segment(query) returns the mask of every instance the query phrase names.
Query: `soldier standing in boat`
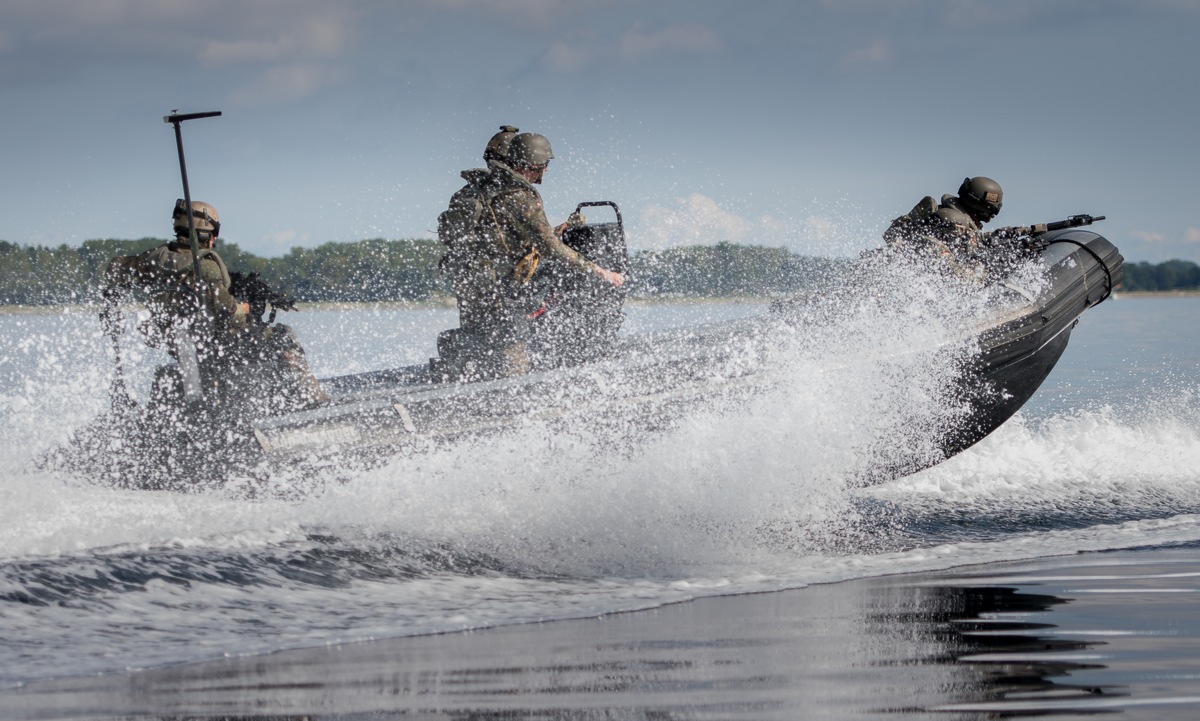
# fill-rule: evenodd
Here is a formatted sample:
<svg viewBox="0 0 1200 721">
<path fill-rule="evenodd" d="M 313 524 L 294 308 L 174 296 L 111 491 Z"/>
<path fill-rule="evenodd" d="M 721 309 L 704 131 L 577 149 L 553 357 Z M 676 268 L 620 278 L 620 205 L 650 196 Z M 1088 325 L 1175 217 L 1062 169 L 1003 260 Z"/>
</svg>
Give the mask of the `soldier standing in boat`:
<svg viewBox="0 0 1200 721">
<path fill-rule="evenodd" d="M 983 175 L 964 179 L 956 195 L 944 194 L 940 203 L 930 196 L 923 198 L 909 213 L 893 220 L 883 236 L 888 248 L 932 254 L 944 260 L 955 275 L 969 279 L 982 280 L 984 273 L 982 252 L 988 243 L 988 236 L 982 229 L 983 224 L 992 220 L 1000 211 L 1004 193 L 996 181 Z"/>
<path fill-rule="evenodd" d="M 149 346 L 164 350 L 183 365 L 193 347 L 199 374 L 206 389 L 223 388 L 231 394 L 245 396 L 251 387 L 261 389 L 265 405 L 284 406 L 278 410 L 316 405 L 329 398 L 309 369 L 304 352 L 290 326 L 266 323 L 250 316 L 250 305 L 231 294 L 231 275 L 215 247 L 220 231 L 220 219 L 215 207 L 206 202 L 192 201 L 190 210 L 199 248 L 199 281 L 195 281 L 195 266 L 189 241 L 188 209 L 184 200 L 177 200 L 172 216 L 175 239 L 141 254 L 112 258 L 105 272 L 104 307 L 101 318 L 106 333 L 116 337 L 124 327 L 119 305 L 137 294 L 145 300 L 150 318 L 138 326 Z M 152 398 L 153 404 L 176 403 L 183 390 L 162 368 L 156 378 Z M 246 373 L 261 372 L 268 367 L 267 378 L 248 378 Z"/>
<path fill-rule="evenodd" d="M 498 144 L 508 143 L 503 161 L 487 157 L 489 167 L 462 172 L 467 184 L 452 197 L 449 208 L 438 217 L 438 236 L 448 247 L 440 265 L 452 282 L 459 313 L 458 341 L 460 352 L 475 359 L 474 375 L 481 377 L 504 377 L 529 371 L 526 313 L 530 280 L 542 258 L 550 259 L 566 269 L 595 275 L 616 287 L 624 283 L 624 276 L 597 265 L 563 243 L 560 237 L 565 224 L 556 229 L 548 223 L 541 196 L 534 185 L 540 184 L 554 155 L 549 140 L 538 133 L 522 133 L 502 138 L 510 126 L 505 126 L 492 140 Z"/>
</svg>

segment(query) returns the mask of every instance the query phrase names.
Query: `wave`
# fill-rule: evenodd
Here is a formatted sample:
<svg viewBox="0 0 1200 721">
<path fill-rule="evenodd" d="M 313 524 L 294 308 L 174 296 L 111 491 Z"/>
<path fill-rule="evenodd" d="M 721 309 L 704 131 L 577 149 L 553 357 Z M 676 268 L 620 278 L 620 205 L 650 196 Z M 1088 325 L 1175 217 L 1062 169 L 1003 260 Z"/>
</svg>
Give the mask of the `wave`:
<svg viewBox="0 0 1200 721">
<path fill-rule="evenodd" d="M 1119 409 L 1112 406 L 1056 414 L 1033 422 L 1020 414 L 970 451 L 928 471 L 864 493 L 863 497 L 886 503 L 887 512 L 905 518 L 915 535 L 947 533 L 980 537 L 1033 529 L 1076 528 L 1141 519 L 1158 519 L 1200 512 L 1200 412 L 1200 387 L 1157 396 Z"/>
<path fill-rule="evenodd" d="M 969 298 L 952 304 L 932 285 L 921 302 L 855 304 L 835 330 L 818 325 L 776 343 L 781 390 L 693 413 L 649 434 L 627 425 L 615 411 L 580 425 L 530 421 L 516 432 L 403 454 L 371 468 L 316 464 L 188 494 L 110 488 L 36 466 L 35 459 L 104 407 L 108 367 L 102 338 L 79 318 L 26 335 L 24 370 L 3 384 L 0 475 L 0 620 L 7 641 L 0 660 L 7 682 L 63 673 L 89 673 L 310 645 L 633 610 L 706 595 L 773 590 L 859 577 L 1093 550 L 1200 542 L 1200 387 L 1174 384 L 1133 403 L 1019 415 L 971 450 L 921 473 L 867 489 L 856 480 L 862 468 L 894 448 L 911 446 L 957 417 L 946 390 L 970 345 L 953 339 L 981 307 Z M 131 367 L 152 370 L 155 357 L 133 353 Z"/>
</svg>

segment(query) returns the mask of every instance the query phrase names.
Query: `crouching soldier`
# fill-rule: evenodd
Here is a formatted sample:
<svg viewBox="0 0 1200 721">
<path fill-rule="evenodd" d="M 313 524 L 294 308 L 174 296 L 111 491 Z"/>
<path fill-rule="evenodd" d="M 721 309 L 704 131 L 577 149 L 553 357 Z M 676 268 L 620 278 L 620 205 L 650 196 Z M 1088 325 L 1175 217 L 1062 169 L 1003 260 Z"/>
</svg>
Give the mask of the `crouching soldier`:
<svg viewBox="0 0 1200 721">
<path fill-rule="evenodd" d="M 926 254 L 940 259 L 952 274 L 965 280 L 979 282 L 983 280 L 986 261 L 987 236 L 982 229 L 983 224 L 993 219 L 1000 212 L 1004 193 L 999 184 L 990 178 L 979 176 L 964 179 L 956 195 L 944 194 L 939 202 L 929 196 L 925 197 L 908 213 L 895 219 L 883 235 L 888 248 L 895 251 Z"/>
<path fill-rule="evenodd" d="M 249 298 L 239 300 L 231 291 L 231 275 L 214 247 L 221 225 L 216 209 L 208 203 L 192 201 L 190 211 L 199 246 L 199 279 L 189 240 L 188 210 L 184 200 L 178 200 L 173 211 L 174 240 L 137 255 L 115 257 L 106 268 L 102 322 L 107 333 L 115 337 L 124 326 L 118 305 L 135 297 L 144 300 L 150 317 L 138 326 L 149 346 L 168 352 L 180 366 L 159 368 L 152 393 L 151 406 L 178 405 L 181 399 L 202 400 L 209 406 L 235 406 L 269 413 L 314 406 L 329 400 L 327 395 L 309 369 L 304 353 L 292 330 L 285 325 L 266 323 L 251 316 Z"/>
</svg>

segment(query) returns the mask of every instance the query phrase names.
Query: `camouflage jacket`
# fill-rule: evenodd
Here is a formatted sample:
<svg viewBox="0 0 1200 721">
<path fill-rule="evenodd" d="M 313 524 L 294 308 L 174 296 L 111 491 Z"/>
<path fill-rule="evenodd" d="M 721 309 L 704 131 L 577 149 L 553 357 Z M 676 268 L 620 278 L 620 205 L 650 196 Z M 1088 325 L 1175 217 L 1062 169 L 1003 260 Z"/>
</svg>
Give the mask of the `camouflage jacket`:
<svg viewBox="0 0 1200 721">
<path fill-rule="evenodd" d="M 897 250 L 928 254 L 942 259 L 954 274 L 968 280 L 981 281 L 984 276 L 983 251 L 986 239 L 979 225 L 961 205 L 957 197 L 946 194 L 939 203 L 929 196 L 925 197 L 907 214 L 893 220 L 883 237 L 888 247 Z"/>
<path fill-rule="evenodd" d="M 196 295 L 193 284 L 194 266 L 190 247 L 179 239 L 134 256 L 117 256 L 110 261 L 105 273 L 106 287 L 103 294 L 108 302 L 115 302 L 134 296 L 144 300 L 151 315 L 152 327 L 143 329 L 152 345 L 163 339 L 152 335 L 162 336 L 181 319 L 192 318 L 196 308 Z M 203 248 L 200 252 L 200 279 L 206 315 L 218 330 L 236 330 L 245 325 L 246 315 L 238 300 L 230 294 L 230 276 L 224 262 L 214 250 Z"/>
<path fill-rule="evenodd" d="M 438 235 L 449 248 L 446 260 L 452 265 L 470 265 L 473 258 L 484 257 L 505 268 L 513 268 L 533 250 L 543 259 L 549 258 L 581 272 L 593 272 L 595 264 L 563 243 L 555 234 L 546 216 L 542 199 L 535 186 L 506 165 L 489 161 L 488 168 L 463 171 L 461 175 L 468 183 L 452 197 L 450 206 L 439 218 Z"/>
<path fill-rule="evenodd" d="M 959 199 L 947 194 L 939 204 L 931 196 L 926 196 L 906 214 L 895 219 L 883 233 L 883 239 L 890 246 L 900 246 L 904 245 L 919 246 L 939 244 L 956 251 L 976 251 L 982 244 L 983 236 L 978 224 L 959 204 Z"/>
</svg>

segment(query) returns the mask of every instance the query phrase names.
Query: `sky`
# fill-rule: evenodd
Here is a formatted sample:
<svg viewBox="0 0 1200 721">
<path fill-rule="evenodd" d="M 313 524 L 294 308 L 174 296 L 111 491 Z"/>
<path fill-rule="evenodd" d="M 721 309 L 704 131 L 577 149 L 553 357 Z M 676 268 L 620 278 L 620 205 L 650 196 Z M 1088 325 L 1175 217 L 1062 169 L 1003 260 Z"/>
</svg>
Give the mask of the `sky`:
<svg viewBox="0 0 1200 721">
<path fill-rule="evenodd" d="M 376 238 L 433 237 L 438 215 L 501 123 L 547 135 L 556 155 L 541 188 L 551 222 L 558 223 L 581 201 L 611 200 L 619 204 L 632 249 L 727 241 L 788 248 L 802 254 L 844 256 L 878 245 L 884 228 L 924 197 L 953 193 L 965 176 L 989 175 L 1005 188 L 1004 208 L 991 227 L 1049 221 L 1080 213 L 1108 216 L 1096 229 L 1119 246 L 1128 261 L 1200 260 L 1200 139 L 1200 0 L 0 0 L 0 239 L 31 245 L 75 245 L 91 238 L 166 237 L 182 186 L 173 132 L 164 115 L 220 110 L 223 116 L 182 125 L 191 195 L 220 209 L 223 238 L 261 256 L 281 256 L 293 247 Z"/>
</svg>

